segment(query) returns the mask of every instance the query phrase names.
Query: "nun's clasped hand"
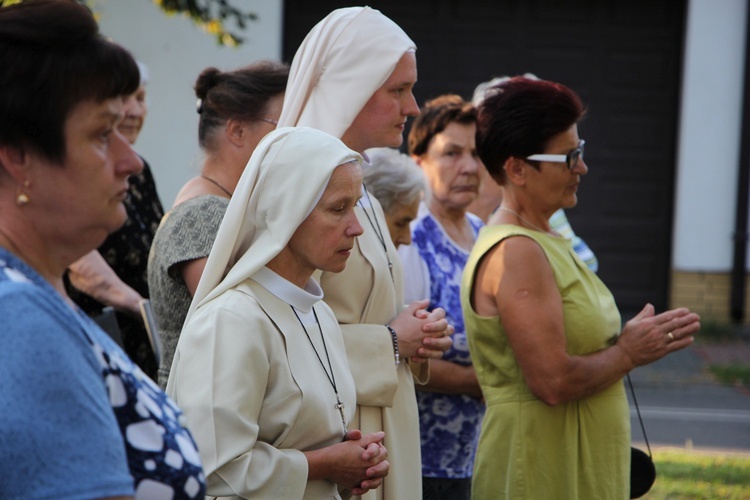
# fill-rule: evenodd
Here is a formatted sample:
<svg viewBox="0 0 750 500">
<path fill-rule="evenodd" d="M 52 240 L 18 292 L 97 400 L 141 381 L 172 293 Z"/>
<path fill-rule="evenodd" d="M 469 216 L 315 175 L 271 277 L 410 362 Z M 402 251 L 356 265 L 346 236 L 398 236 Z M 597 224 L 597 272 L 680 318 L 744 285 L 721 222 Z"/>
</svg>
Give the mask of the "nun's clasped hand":
<svg viewBox="0 0 750 500">
<path fill-rule="evenodd" d="M 428 298 L 420 301 L 415 301 L 402 311 L 390 325 L 397 332 L 400 356 L 415 362 L 424 362 L 430 359 L 438 359 L 453 345 L 450 337 L 455 329 L 449 325 L 445 316 L 445 311 L 441 308 L 436 308 L 430 312 L 425 309 L 429 304 Z"/>
<path fill-rule="evenodd" d="M 365 475 L 367 479 L 358 479 L 359 483 L 352 490 L 352 495 L 363 495 L 369 490 L 378 488 L 382 483 L 384 477 L 389 473 L 390 465 L 387 459 L 387 450 L 383 444 L 383 440 L 386 434 L 383 431 L 363 436 L 361 430 L 352 430 L 347 433 L 346 441 L 357 441 L 364 449 L 361 458 L 367 467 L 365 471 Z"/>
</svg>

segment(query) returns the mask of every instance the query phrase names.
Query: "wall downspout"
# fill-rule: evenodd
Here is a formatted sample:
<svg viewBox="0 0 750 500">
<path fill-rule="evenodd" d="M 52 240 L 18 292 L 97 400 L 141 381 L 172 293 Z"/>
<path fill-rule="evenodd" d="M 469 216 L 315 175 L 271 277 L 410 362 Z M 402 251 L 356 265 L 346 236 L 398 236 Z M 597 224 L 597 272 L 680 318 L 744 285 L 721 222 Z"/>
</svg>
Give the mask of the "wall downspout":
<svg viewBox="0 0 750 500">
<path fill-rule="evenodd" d="M 746 261 L 748 241 L 748 220 L 750 181 L 750 6 L 746 13 L 746 38 L 743 100 L 741 138 L 737 192 L 737 200 L 734 235 L 733 263 L 731 278 L 730 316 L 734 323 L 741 324 L 745 317 Z"/>
</svg>

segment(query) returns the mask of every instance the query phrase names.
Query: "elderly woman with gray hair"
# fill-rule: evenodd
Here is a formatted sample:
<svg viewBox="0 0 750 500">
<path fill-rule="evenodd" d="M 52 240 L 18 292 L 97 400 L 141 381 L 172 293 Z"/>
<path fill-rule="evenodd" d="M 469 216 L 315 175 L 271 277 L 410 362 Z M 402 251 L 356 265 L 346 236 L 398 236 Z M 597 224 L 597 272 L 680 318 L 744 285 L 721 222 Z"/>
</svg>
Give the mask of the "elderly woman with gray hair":
<svg viewBox="0 0 750 500">
<path fill-rule="evenodd" d="M 417 216 L 420 202 L 426 189 L 424 176 L 422 172 L 410 157 L 390 148 L 377 148 L 366 151 L 370 163 L 364 170 L 364 183 L 369 191 L 382 205 L 391 239 L 396 247 L 411 244 L 411 235 L 410 224 Z"/>
</svg>

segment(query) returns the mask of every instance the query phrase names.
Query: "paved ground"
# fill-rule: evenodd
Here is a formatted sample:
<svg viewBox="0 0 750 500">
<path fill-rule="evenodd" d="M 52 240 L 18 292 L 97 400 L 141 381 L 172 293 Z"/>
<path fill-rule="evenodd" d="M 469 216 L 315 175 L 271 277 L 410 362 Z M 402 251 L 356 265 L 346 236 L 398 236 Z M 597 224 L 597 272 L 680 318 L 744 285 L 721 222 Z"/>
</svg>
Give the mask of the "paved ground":
<svg viewBox="0 0 750 500">
<path fill-rule="evenodd" d="M 745 340 L 725 343 L 697 343 L 684 350 L 672 354 L 654 364 L 638 368 L 632 372 L 631 376 L 651 447 L 672 447 L 727 451 L 750 454 L 750 390 L 744 387 L 737 387 L 719 383 L 709 370 L 709 365 L 741 363 L 750 365 L 750 341 Z M 643 443 L 643 438 L 631 398 L 631 419 L 634 443 Z"/>
<path fill-rule="evenodd" d="M 742 363 L 750 366 L 750 342 L 744 341 L 734 341 L 736 342 L 717 343 L 693 345 L 691 348 L 708 364 L 725 364 Z"/>
</svg>

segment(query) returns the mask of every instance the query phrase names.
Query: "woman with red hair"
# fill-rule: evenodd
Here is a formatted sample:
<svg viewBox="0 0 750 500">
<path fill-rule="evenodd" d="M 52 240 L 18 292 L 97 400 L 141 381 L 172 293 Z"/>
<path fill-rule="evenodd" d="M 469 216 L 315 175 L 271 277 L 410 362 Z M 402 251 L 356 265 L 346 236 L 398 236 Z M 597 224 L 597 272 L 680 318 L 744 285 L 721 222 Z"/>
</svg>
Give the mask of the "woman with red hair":
<svg viewBox="0 0 750 500">
<path fill-rule="evenodd" d="M 461 298 L 471 355 L 487 406 L 474 469 L 473 498 L 628 498 L 630 465 L 630 413 L 622 379 L 635 367 L 648 364 L 691 344 L 699 325 L 699 316 L 683 308 L 656 314 L 650 303 L 622 328 L 620 315 L 611 292 L 576 254 L 570 242 L 550 227 L 549 218 L 556 210 L 576 205 L 578 186 L 588 170 L 577 125 L 585 110 L 580 99 L 570 88 L 548 81 L 515 78 L 492 88 L 478 110 L 477 150 L 490 175 L 504 188 L 503 203 L 480 234 L 465 268 Z"/>
</svg>

